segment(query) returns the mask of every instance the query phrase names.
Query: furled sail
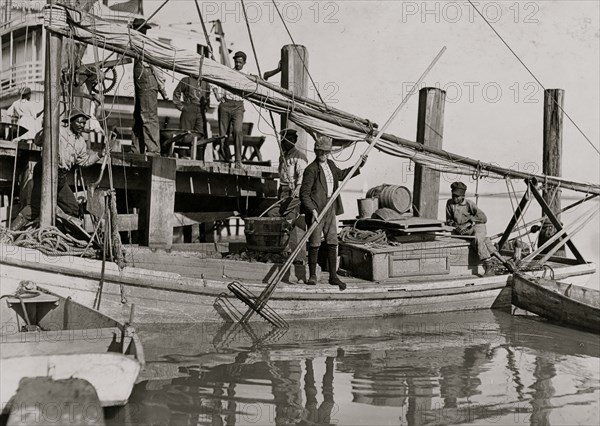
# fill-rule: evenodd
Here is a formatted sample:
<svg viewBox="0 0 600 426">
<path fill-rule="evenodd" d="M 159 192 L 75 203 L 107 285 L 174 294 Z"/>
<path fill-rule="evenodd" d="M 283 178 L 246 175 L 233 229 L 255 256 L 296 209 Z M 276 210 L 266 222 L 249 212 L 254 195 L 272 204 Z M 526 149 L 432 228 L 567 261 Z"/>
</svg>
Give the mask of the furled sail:
<svg viewBox="0 0 600 426">
<path fill-rule="evenodd" d="M 287 115 L 290 120 L 311 133 L 320 133 L 336 139 L 350 142 L 366 140 L 375 133 L 376 127 L 370 121 L 330 107 L 312 100 L 293 95 L 284 89 L 278 88 L 254 76 L 246 75 L 207 58 L 203 58 L 195 52 L 175 48 L 124 26 L 103 19 L 94 15 L 55 4 L 45 10 L 45 24 L 48 29 L 70 36 L 80 41 L 140 59 L 157 66 L 191 76 L 200 76 L 208 82 L 240 95 L 250 102 L 276 113 Z M 409 159 L 421 165 L 442 172 L 471 175 L 489 176 L 495 178 L 535 178 L 547 184 L 588 194 L 600 194 L 600 184 L 580 182 L 551 176 L 537 175 L 498 166 L 430 147 L 389 134 L 384 134 L 375 148 L 390 155 Z"/>
</svg>

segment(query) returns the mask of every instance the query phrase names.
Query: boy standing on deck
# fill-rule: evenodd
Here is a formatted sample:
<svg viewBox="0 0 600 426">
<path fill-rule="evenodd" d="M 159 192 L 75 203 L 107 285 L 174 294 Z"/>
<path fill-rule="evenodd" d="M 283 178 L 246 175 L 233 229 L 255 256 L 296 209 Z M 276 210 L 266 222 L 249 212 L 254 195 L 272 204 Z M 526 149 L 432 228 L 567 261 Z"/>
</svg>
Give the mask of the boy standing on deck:
<svg viewBox="0 0 600 426">
<path fill-rule="evenodd" d="M 300 192 L 301 205 L 306 217 L 307 226 L 310 227 L 324 208 L 330 198 L 337 189 L 340 181 L 343 181 L 350 172 L 351 168 L 341 170 L 328 157 L 332 149 L 332 139 L 325 136 L 319 136 L 316 140 L 314 151 L 316 156 L 315 160 L 307 166 L 304 172 Z M 319 248 L 321 244 L 321 236 L 323 235 L 327 245 L 329 277 L 329 284 L 338 286 L 340 290 L 346 290 L 346 285 L 337 275 L 337 250 L 338 242 L 336 216 L 343 213 L 342 199 L 338 197 L 309 238 L 308 262 L 310 275 L 307 284 L 312 285 L 317 285 L 316 268 Z M 365 164 L 367 158 L 363 155 L 361 164 L 353 176 L 358 175 L 361 167 Z"/>
</svg>

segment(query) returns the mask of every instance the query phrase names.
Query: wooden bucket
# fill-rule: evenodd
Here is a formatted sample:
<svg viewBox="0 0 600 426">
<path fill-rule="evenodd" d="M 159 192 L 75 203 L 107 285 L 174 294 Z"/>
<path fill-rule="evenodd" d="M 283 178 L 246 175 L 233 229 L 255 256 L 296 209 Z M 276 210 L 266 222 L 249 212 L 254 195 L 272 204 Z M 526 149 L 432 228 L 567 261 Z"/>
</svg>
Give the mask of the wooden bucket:
<svg viewBox="0 0 600 426">
<path fill-rule="evenodd" d="M 410 210 L 412 203 L 412 196 L 410 190 L 403 186 L 384 184 L 370 189 L 367 193 L 367 197 L 377 197 L 379 200 L 379 208 L 390 208 L 400 213 L 404 213 Z"/>
<path fill-rule="evenodd" d="M 244 219 L 245 223 L 245 234 L 248 249 L 263 252 L 281 253 L 286 246 L 289 238 L 289 233 L 291 226 L 289 222 L 284 217 L 250 217 Z"/>
<path fill-rule="evenodd" d="M 373 213 L 379 208 L 379 202 L 378 198 L 367 198 L 363 199 L 357 199 L 358 209 L 358 218 L 371 218 Z"/>
</svg>

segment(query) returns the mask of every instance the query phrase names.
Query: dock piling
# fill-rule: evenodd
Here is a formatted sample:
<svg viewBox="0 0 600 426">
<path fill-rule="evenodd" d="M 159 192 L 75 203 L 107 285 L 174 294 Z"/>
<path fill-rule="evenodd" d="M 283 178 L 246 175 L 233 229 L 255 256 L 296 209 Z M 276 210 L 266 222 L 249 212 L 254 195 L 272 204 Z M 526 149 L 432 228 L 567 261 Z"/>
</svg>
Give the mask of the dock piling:
<svg viewBox="0 0 600 426">
<path fill-rule="evenodd" d="M 417 130 L 417 142 L 429 147 L 436 149 L 442 149 L 443 129 L 443 121 L 446 92 L 437 88 L 427 87 L 420 90 L 419 95 L 419 100 Z M 426 168 L 416 163 L 413 188 L 413 209 L 416 216 L 433 219 L 437 219 L 438 213 L 439 194 L 440 184 L 440 172 Z"/>
</svg>

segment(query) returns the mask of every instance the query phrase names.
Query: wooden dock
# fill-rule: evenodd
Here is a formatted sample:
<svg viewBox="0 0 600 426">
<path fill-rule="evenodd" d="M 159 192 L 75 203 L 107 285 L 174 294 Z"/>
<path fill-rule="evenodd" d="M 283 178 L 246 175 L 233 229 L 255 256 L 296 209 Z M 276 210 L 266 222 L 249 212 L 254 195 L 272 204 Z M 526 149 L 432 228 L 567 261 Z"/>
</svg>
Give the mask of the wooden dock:
<svg viewBox="0 0 600 426">
<path fill-rule="evenodd" d="M 173 243 L 173 228 L 197 225 L 212 228 L 215 222 L 236 215 L 257 216 L 277 195 L 277 168 L 249 162 L 242 168 L 233 168 L 229 163 L 204 161 L 166 157 L 148 157 L 144 155 L 113 151 L 111 155 L 113 185 L 119 194 L 118 211 L 122 231 L 143 230 L 144 235 L 139 238 L 151 248 L 169 249 Z M 1 220 L 6 220 L 10 195 L 17 144 L 9 141 L 0 141 L 0 192 L 2 196 Z M 22 140 L 18 145 L 17 175 L 28 168 L 32 168 L 41 159 L 40 148 Z M 81 169 L 85 182 L 96 182 L 100 175 L 101 163 Z M 105 171 L 99 184 L 98 189 L 110 189 L 109 173 Z M 72 173 L 68 177 L 71 185 L 75 185 Z"/>
</svg>

